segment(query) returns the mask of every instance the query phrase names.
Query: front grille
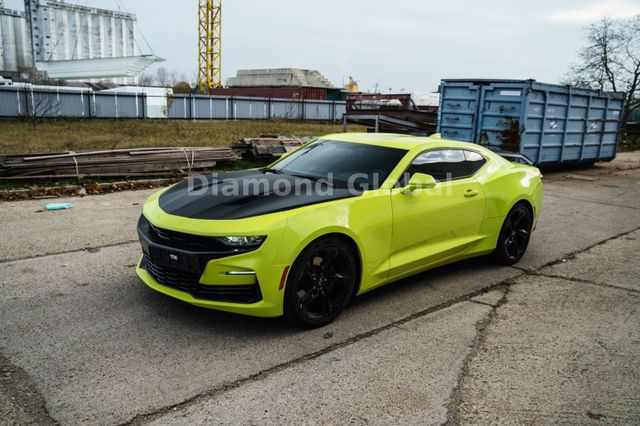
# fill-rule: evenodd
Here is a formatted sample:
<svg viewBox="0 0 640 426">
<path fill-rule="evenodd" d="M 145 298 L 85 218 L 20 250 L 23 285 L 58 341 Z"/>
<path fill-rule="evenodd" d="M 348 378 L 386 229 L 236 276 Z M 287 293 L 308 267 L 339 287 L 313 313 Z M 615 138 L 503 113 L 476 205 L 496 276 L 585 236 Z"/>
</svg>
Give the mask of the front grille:
<svg viewBox="0 0 640 426">
<path fill-rule="evenodd" d="M 237 247 L 226 245 L 217 238 L 184 233 L 169 230 L 157 227 L 149 222 L 144 215 L 141 215 L 138 225 L 138 233 L 152 244 L 160 245 L 164 247 L 191 252 L 195 254 L 203 255 L 205 261 L 213 259 L 217 259 L 255 251 L 260 248 L 261 244 L 249 246 Z"/>
<path fill-rule="evenodd" d="M 199 283 L 200 274 L 180 270 L 155 263 L 145 254 L 142 265 L 156 282 L 164 286 L 176 289 L 191 294 L 195 299 L 227 302 L 248 304 L 260 301 L 262 297 L 258 284 L 248 285 L 229 286 L 205 285 Z"/>
<path fill-rule="evenodd" d="M 201 250 L 208 251 L 227 250 L 231 249 L 214 238 L 182 233 L 159 228 L 150 223 L 149 224 L 149 235 L 156 238 L 158 242 L 163 242 L 171 246 L 187 248 L 196 251 Z"/>
<path fill-rule="evenodd" d="M 177 270 L 179 269 L 165 267 L 151 261 L 150 256 L 146 255 L 143 263 L 145 268 L 154 279 L 160 284 L 186 292 L 191 292 L 191 290 L 199 285 L 200 274 L 193 273 Z"/>
</svg>

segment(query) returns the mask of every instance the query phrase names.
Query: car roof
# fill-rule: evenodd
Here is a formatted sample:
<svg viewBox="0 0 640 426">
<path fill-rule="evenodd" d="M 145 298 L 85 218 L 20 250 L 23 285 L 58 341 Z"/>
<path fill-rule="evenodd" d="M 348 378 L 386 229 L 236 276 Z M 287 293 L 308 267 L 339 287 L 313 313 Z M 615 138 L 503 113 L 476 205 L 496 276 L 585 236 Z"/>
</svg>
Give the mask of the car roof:
<svg viewBox="0 0 640 426">
<path fill-rule="evenodd" d="M 422 137 L 406 135 L 383 133 L 339 133 L 322 137 L 321 139 L 366 144 L 408 150 L 423 150 L 431 148 L 445 148 L 474 149 L 484 152 L 488 151 L 478 145 L 466 142 L 443 139 L 436 137 Z"/>
</svg>

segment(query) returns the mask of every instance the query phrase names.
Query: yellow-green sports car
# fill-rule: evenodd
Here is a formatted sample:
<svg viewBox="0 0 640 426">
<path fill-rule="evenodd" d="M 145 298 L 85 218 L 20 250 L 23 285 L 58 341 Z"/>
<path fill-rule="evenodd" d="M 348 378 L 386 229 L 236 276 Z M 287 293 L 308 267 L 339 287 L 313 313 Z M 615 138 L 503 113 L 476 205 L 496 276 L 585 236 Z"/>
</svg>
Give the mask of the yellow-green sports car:
<svg viewBox="0 0 640 426">
<path fill-rule="evenodd" d="M 491 255 L 500 265 L 516 264 L 524 255 L 541 210 L 543 195 L 542 175 L 537 168 L 512 161 L 478 145 L 441 139 L 387 134 L 337 134 L 320 138 L 283 157 L 268 168 L 193 177 L 155 194 L 146 201 L 137 227 L 143 253 L 136 273 L 152 289 L 196 306 L 261 317 L 283 317 L 303 327 L 318 327 L 333 321 L 353 297 L 397 280 L 445 264 L 480 255 Z"/>
</svg>

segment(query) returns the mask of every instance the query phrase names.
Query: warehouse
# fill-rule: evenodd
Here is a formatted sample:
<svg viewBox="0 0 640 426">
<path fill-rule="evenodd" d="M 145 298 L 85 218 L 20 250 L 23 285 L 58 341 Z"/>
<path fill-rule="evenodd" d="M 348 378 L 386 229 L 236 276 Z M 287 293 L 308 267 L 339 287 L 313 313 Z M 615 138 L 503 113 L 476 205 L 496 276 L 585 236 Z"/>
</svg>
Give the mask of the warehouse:
<svg viewBox="0 0 640 426">
<path fill-rule="evenodd" d="M 224 96 L 239 96 L 269 98 L 292 99 L 335 100 L 344 100 L 347 92 L 335 87 L 323 74 L 316 70 L 292 68 L 278 68 L 276 69 L 256 69 L 238 70 L 237 75 L 228 79 L 226 88 L 210 89 L 210 94 Z"/>
</svg>

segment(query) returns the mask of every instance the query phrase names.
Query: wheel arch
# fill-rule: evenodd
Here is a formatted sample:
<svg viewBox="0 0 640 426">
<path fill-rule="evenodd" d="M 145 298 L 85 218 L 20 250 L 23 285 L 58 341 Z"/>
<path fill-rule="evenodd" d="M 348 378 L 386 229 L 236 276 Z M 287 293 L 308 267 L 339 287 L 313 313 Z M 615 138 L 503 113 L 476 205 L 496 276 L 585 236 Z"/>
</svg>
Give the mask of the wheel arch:
<svg viewBox="0 0 640 426">
<path fill-rule="evenodd" d="M 357 277 L 356 284 L 354 288 L 354 295 L 359 292 L 362 284 L 363 270 L 363 256 L 359 245 L 355 239 L 350 235 L 348 233 L 337 230 L 332 230 L 318 235 L 316 235 L 308 240 L 300 246 L 291 262 L 291 266 L 295 262 L 303 251 L 312 244 L 320 240 L 327 238 L 338 238 L 348 245 L 355 259 Z"/>
<path fill-rule="evenodd" d="M 509 212 L 519 204 L 523 204 L 529 211 L 533 220 L 535 221 L 536 217 L 536 212 L 531 201 L 526 198 L 522 197 L 523 198 L 520 198 L 514 202 L 509 210 Z"/>
<path fill-rule="evenodd" d="M 354 286 L 354 293 L 351 295 L 353 296 L 359 292 L 362 284 L 362 273 L 363 269 L 362 256 L 360 248 L 355 240 L 348 235 L 344 233 L 336 232 L 324 234 L 321 238 L 332 237 L 338 238 L 345 242 L 350 248 L 355 259 L 357 277 L 356 280 L 356 286 Z"/>
</svg>

